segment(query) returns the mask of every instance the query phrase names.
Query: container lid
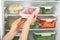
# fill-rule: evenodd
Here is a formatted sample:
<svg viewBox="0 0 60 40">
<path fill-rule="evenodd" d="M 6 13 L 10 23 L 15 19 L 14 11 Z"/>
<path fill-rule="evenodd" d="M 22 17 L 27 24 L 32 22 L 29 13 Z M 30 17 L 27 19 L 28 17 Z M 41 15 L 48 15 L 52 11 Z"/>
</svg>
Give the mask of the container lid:
<svg viewBox="0 0 60 40">
<path fill-rule="evenodd" d="M 40 6 L 43 7 L 46 9 L 51 9 L 53 7 L 51 6 Z"/>
<path fill-rule="evenodd" d="M 57 19 L 55 18 L 57 17 L 52 16 L 39 16 L 38 19 L 48 21 L 46 22 L 50 22 Z"/>
<path fill-rule="evenodd" d="M 42 33 L 38 33 L 34 32 L 35 35 L 47 36 L 51 36 L 51 35 L 56 33 L 57 32 L 52 32 Z"/>
</svg>

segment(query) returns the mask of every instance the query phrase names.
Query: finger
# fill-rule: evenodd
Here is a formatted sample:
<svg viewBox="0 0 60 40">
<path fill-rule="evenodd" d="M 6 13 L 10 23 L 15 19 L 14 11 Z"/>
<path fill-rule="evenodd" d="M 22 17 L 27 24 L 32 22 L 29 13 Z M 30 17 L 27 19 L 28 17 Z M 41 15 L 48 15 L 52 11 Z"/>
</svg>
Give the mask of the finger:
<svg viewBox="0 0 60 40">
<path fill-rule="evenodd" d="M 39 8 L 38 8 L 28 17 L 27 21 L 30 25 L 31 24 L 34 18 L 35 18 L 36 21 L 36 19 L 39 11 Z M 34 17 L 35 15 L 36 17 Z"/>
<path fill-rule="evenodd" d="M 32 25 L 36 20 L 37 16 L 34 16 L 33 20 L 32 21 Z"/>
<path fill-rule="evenodd" d="M 35 15 L 35 19 L 36 18 L 39 12 L 39 8 L 37 8 L 31 15 L 30 17 L 34 17 Z"/>
<path fill-rule="evenodd" d="M 29 24 L 31 24 L 34 16 L 34 12 L 33 14 L 31 14 L 28 18 L 26 22 Z"/>
<path fill-rule="evenodd" d="M 22 22 L 18 24 L 18 28 L 21 29 L 23 27 L 24 21 L 22 21 Z"/>
<path fill-rule="evenodd" d="M 16 21 L 14 21 L 12 25 L 16 25 L 23 19 L 21 18 L 17 19 Z"/>
<path fill-rule="evenodd" d="M 31 25 L 32 24 L 36 21 L 36 19 L 38 14 L 39 13 L 35 14 L 35 11 L 33 15 L 32 14 L 33 17 Z"/>
<path fill-rule="evenodd" d="M 20 26 L 23 22 L 24 24 L 24 19 L 23 21 L 19 23 Z"/>
</svg>

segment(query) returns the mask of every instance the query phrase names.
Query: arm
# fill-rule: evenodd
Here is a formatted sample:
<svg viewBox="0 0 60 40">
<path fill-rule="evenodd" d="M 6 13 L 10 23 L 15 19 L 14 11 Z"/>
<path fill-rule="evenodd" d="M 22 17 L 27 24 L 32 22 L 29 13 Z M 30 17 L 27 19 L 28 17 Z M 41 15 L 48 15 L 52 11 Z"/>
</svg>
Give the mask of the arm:
<svg viewBox="0 0 60 40">
<path fill-rule="evenodd" d="M 18 32 L 20 28 L 19 27 L 19 23 L 21 28 L 22 26 L 24 21 L 23 20 L 21 21 L 22 18 L 21 18 L 17 19 L 17 20 L 13 22 L 12 27 L 8 33 L 4 36 L 2 40 L 12 40 Z"/>
<path fill-rule="evenodd" d="M 4 36 L 3 40 L 12 40 L 16 34 L 12 32 L 8 32 L 6 36 Z"/>
<path fill-rule="evenodd" d="M 27 40 L 30 27 L 31 24 L 33 20 L 34 19 L 37 19 L 35 18 L 37 17 L 34 18 L 34 16 L 35 16 L 34 12 L 30 17 L 28 17 L 27 21 L 24 23 L 21 35 L 19 40 Z"/>
</svg>

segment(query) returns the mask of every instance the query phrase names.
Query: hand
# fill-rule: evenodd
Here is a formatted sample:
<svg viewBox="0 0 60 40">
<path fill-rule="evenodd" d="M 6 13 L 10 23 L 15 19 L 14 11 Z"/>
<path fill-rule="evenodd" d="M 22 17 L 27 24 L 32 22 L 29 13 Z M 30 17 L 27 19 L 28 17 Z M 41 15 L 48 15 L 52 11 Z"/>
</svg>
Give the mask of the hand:
<svg viewBox="0 0 60 40">
<path fill-rule="evenodd" d="M 31 17 L 30 15 L 25 23 L 24 24 L 24 20 L 21 18 L 17 19 L 15 22 L 14 21 L 10 30 L 7 34 L 8 35 L 4 36 L 3 40 L 12 40 L 14 37 L 18 32 L 21 27 L 22 29 L 22 25 L 23 27 L 22 32 L 19 40 L 27 40 L 29 29 L 31 24 L 35 22 L 37 17 L 38 11 L 40 9 L 37 10 L 31 14 Z M 35 15 L 35 13 L 36 13 L 36 14 Z"/>
<path fill-rule="evenodd" d="M 20 29 L 21 29 L 24 23 L 24 20 L 21 18 L 17 19 L 16 21 L 14 21 L 10 30 L 10 32 L 14 32 L 12 33 L 17 34 L 19 30 Z"/>
<path fill-rule="evenodd" d="M 12 40 L 18 32 L 20 28 L 21 29 L 22 28 L 24 21 L 22 18 L 17 19 L 16 21 L 14 21 L 10 30 L 4 37 L 3 40 Z"/>
<path fill-rule="evenodd" d="M 27 40 L 30 27 L 31 24 L 35 22 L 38 14 L 37 10 L 38 11 L 37 9 L 36 11 L 31 14 L 28 18 L 26 22 L 24 23 L 21 35 L 20 34 L 20 39 L 18 40 Z"/>
</svg>

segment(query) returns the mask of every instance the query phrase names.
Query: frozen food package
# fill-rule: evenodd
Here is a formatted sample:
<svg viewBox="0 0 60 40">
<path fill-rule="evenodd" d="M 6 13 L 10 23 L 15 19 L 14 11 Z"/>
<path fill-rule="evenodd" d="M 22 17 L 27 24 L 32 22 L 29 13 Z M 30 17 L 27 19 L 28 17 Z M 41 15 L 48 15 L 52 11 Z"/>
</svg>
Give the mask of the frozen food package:
<svg viewBox="0 0 60 40">
<path fill-rule="evenodd" d="M 39 7 L 28 7 L 26 8 L 20 12 L 20 16 L 23 18 L 27 18 L 29 16 L 33 13 L 38 14 L 40 9 Z"/>
</svg>

